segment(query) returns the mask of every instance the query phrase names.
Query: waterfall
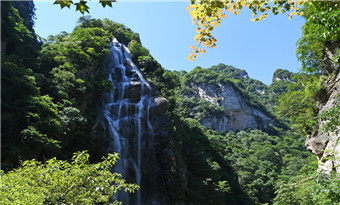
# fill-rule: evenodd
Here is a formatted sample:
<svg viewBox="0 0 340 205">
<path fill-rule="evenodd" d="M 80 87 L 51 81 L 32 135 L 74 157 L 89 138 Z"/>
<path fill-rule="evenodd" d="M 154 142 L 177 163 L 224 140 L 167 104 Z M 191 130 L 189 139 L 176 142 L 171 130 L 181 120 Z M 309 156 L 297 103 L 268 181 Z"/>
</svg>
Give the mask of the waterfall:
<svg viewBox="0 0 340 205">
<path fill-rule="evenodd" d="M 151 124 L 149 121 L 149 108 L 151 92 L 151 87 L 133 62 L 129 50 L 114 38 L 110 48 L 112 52 L 109 61 L 109 72 L 108 79 L 111 83 L 112 87 L 110 91 L 105 93 L 102 102 L 102 110 L 98 121 L 106 131 L 109 138 L 108 152 L 119 152 L 120 160 L 116 163 L 114 171 L 122 174 L 124 179 L 137 184 L 141 186 L 141 170 L 143 158 L 142 157 L 143 141 L 144 137 L 149 135 L 153 132 Z M 124 204 L 141 204 L 141 194 L 139 190 L 133 196 L 123 192 L 118 194 L 118 200 L 124 202 Z"/>
</svg>

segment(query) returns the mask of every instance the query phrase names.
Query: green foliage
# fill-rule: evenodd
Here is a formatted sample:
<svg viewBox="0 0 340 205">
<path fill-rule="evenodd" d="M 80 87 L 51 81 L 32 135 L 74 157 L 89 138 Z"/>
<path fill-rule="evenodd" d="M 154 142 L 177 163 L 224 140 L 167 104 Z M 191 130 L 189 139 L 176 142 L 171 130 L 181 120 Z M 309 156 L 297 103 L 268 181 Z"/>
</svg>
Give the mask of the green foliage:
<svg viewBox="0 0 340 205">
<path fill-rule="evenodd" d="M 2 25 L 1 34 L 2 50 L 1 55 L 7 55 L 18 56 L 21 61 L 29 68 L 33 69 L 35 65 L 35 60 L 38 55 L 38 50 L 41 44 L 36 40 L 36 36 L 34 32 L 32 32 L 33 20 L 32 21 L 33 15 L 29 12 L 34 12 L 34 4 L 32 7 L 31 3 L 17 2 L 3 2 L 1 5 L 1 19 Z M 23 16 L 27 16 L 29 19 L 24 20 L 19 14 L 21 13 Z M 18 5 L 19 11 L 18 10 L 14 5 Z M 24 13 L 29 13 L 31 14 L 24 15 Z M 29 26 L 28 28 L 24 25 L 26 24 Z"/>
<path fill-rule="evenodd" d="M 308 158 L 311 154 L 304 150 L 304 142 L 301 136 L 291 133 L 285 133 L 280 136 L 271 136 L 259 130 L 251 130 L 246 132 L 242 131 L 237 133 L 229 132 L 223 136 L 224 135 L 210 135 L 209 139 L 212 147 L 232 166 L 238 176 L 238 181 L 243 190 L 247 193 L 250 198 L 255 204 L 272 203 L 272 200 L 275 196 L 275 187 L 280 175 L 288 177 L 290 176 L 294 176 L 309 159 Z"/>
<path fill-rule="evenodd" d="M 146 56 L 142 56 L 143 53 L 141 52 L 139 53 L 140 55 L 137 54 L 135 49 L 134 53 L 131 54 L 138 56 L 139 56 L 138 59 L 139 69 L 144 73 L 151 73 L 157 70 L 160 66 L 158 62 L 152 57 L 148 55 Z M 133 52 L 131 50 L 129 51 Z"/>
<path fill-rule="evenodd" d="M 140 56 L 145 56 L 149 54 L 149 51 L 143 47 L 141 45 L 138 41 L 133 40 L 129 43 L 128 48 L 131 53 L 133 62 L 138 62 Z"/>
<path fill-rule="evenodd" d="M 340 98 L 338 98 L 337 101 L 337 103 L 331 108 L 320 113 L 320 119 L 327 122 L 322 127 L 323 132 L 327 132 L 330 131 L 334 132 L 340 125 L 340 117 L 339 119 L 340 113 L 340 105 L 339 107 L 340 102 Z"/>
<path fill-rule="evenodd" d="M 273 82 L 277 80 L 275 79 L 292 80 L 294 74 L 293 73 L 288 71 L 288 70 L 281 69 L 277 69 L 277 71 L 276 69 L 273 75 Z"/>
<path fill-rule="evenodd" d="M 339 26 L 340 14 L 340 6 L 337 2 L 329 1 L 321 2 L 323 1 L 316 1 L 318 2 L 314 2 L 309 6 L 313 7 L 304 17 L 308 18 L 308 21 L 310 21 L 314 24 L 319 26 L 322 30 L 322 37 L 326 40 L 324 41 L 338 40 L 340 37 L 340 30 Z"/>
<path fill-rule="evenodd" d="M 76 7 L 76 11 L 80 11 L 83 15 L 85 12 L 90 13 L 89 11 L 89 7 L 85 4 L 87 4 L 87 1 L 82 0 L 76 3 L 73 3 L 75 2 L 69 0 L 65 1 L 56 0 L 54 3 L 55 4 L 59 4 L 61 8 L 61 9 L 65 7 L 71 8 L 70 7 L 71 5 L 75 5 Z M 103 7 L 110 6 L 108 7 L 112 7 L 112 3 L 117 1 L 115 0 L 99 0 L 99 1 Z"/>
<path fill-rule="evenodd" d="M 22 163 L 20 167 L 5 174 L 1 169 L 1 179 L 0 192 L 1 196 L 0 201 L 1 204 L 53 204 L 119 204 L 119 201 L 112 201 L 119 190 L 123 190 L 126 192 L 133 192 L 139 188 L 138 185 L 126 183 L 120 174 L 114 173 L 111 170 L 118 158 L 118 154 L 110 154 L 106 157 L 103 157 L 103 161 L 93 164 L 89 164 L 89 155 L 86 151 L 74 153 L 71 163 L 54 158 L 47 160 L 44 164 L 33 159 Z"/>
<path fill-rule="evenodd" d="M 20 17 L 24 20 L 23 23 L 28 30 L 34 35 L 34 29 L 33 29 L 35 21 L 34 23 L 35 18 L 36 20 L 35 13 L 35 6 L 33 2 L 34 1 L 14 1 L 13 4 L 14 7 L 18 10 Z"/>
<path fill-rule="evenodd" d="M 20 134 L 28 125 L 26 118 L 28 114 L 28 110 L 33 98 L 40 96 L 40 91 L 34 71 L 37 66 L 37 57 L 39 53 L 39 49 L 41 44 L 37 41 L 36 36 L 32 28 L 34 15 L 34 4 L 31 2 L 1 2 L 1 21 L 2 25 L 1 34 L 1 106 L 1 124 L 3 125 L 1 130 L 2 146 L 2 151 L 1 160 L 4 168 L 13 168 L 17 163 L 19 153 L 24 153 Z M 11 147 L 11 149 L 4 149 L 4 147 Z"/>
<path fill-rule="evenodd" d="M 194 182 L 189 181 L 189 190 L 196 190 L 186 194 L 190 200 L 196 199 L 205 200 L 204 194 L 197 191 L 198 190 L 210 191 L 209 186 L 214 185 L 214 190 L 221 190 L 219 185 L 223 184 L 223 180 L 228 181 L 228 191 L 224 196 L 226 201 L 216 198 L 213 203 L 222 204 L 271 204 L 276 195 L 277 184 L 280 178 L 289 178 L 297 174 L 302 167 L 311 160 L 312 154 L 305 150 L 303 136 L 292 132 L 286 132 L 273 128 L 279 136 L 273 136 L 258 130 L 249 130 L 236 133 L 230 132 L 218 134 L 214 131 L 205 129 L 199 122 L 202 118 L 206 117 L 224 115 L 224 110 L 220 107 L 196 96 L 193 85 L 202 84 L 210 86 L 218 92 L 218 84 L 223 83 L 230 83 L 245 99 L 249 99 L 249 105 L 255 106 L 259 98 L 268 103 L 271 95 L 279 95 L 285 92 L 289 84 L 294 84 L 295 80 L 278 80 L 276 85 L 267 87 L 261 83 L 246 77 L 246 72 L 222 64 L 206 69 L 197 67 L 189 73 L 176 73 L 180 78 L 182 86 L 176 92 L 176 103 L 175 114 L 183 117 L 176 123 L 176 134 L 182 137 L 174 137 L 177 143 L 182 144 L 182 150 L 189 173 L 189 179 L 194 178 Z M 232 177 L 218 180 L 209 175 L 218 169 L 222 173 Z M 291 77 L 292 73 L 280 69 L 276 75 Z M 232 168 L 232 172 L 225 170 Z M 262 95 L 257 91 L 262 90 Z M 201 152 L 203 156 L 196 153 Z M 202 170 L 199 172 L 195 169 Z M 261 95 L 269 98 L 261 97 Z"/>
<path fill-rule="evenodd" d="M 140 43 L 140 39 L 138 34 L 133 32 L 128 28 L 122 24 L 116 23 L 108 19 L 103 19 L 103 20 L 91 18 L 91 16 L 83 16 L 78 19 L 78 24 L 75 29 L 76 31 L 79 27 L 84 28 L 99 28 L 109 32 L 111 38 L 113 35 L 118 41 L 126 46 L 128 45 L 130 41 L 134 40 Z"/>
<path fill-rule="evenodd" d="M 4 25 L 2 32 L 2 74 L 2 123 L 7 125 L 2 130 L 3 143 L 2 147 L 13 147 L 2 154 L 2 162 L 5 158 L 4 169 L 15 167 L 20 156 L 22 159 L 33 158 L 40 160 L 44 157 L 59 156 L 68 159 L 75 150 L 92 149 L 94 141 L 90 139 L 91 128 L 95 122 L 98 106 L 98 100 L 101 92 L 110 88 L 99 69 L 110 52 L 109 48 L 111 39 L 114 36 L 127 44 L 131 41 L 139 41 L 139 36 L 123 25 L 107 20 L 101 20 L 84 17 L 80 18 L 77 26 L 72 33 L 62 33 L 44 40 L 44 44 L 40 51 L 40 45 L 32 28 L 34 13 L 34 3 L 21 3 L 5 2 L 1 4 L 2 10 L 2 21 Z M 19 11 L 12 5 L 19 4 Z M 19 14 L 23 15 L 27 19 L 22 19 Z M 30 151 L 37 146 L 36 152 Z"/>
<path fill-rule="evenodd" d="M 28 122 L 28 127 L 21 132 L 21 136 L 22 136 L 24 140 L 34 140 L 42 143 L 48 145 L 52 145 L 56 146 L 60 148 L 59 143 L 56 139 L 60 139 L 61 131 L 61 124 L 58 111 L 58 105 L 54 104 L 51 97 L 47 95 L 41 96 L 32 97 L 31 102 L 29 106 L 26 118 Z"/>
<path fill-rule="evenodd" d="M 311 75 L 307 76 L 303 75 L 300 75 L 300 79 L 298 83 L 293 84 L 289 87 L 289 91 L 281 95 L 276 105 L 275 110 L 278 116 L 282 118 L 289 119 L 292 124 L 292 126 L 296 131 L 306 133 L 313 133 L 316 129 L 316 119 L 317 115 L 315 107 L 317 93 L 322 89 L 322 85 L 323 79 L 318 75 Z"/>
<path fill-rule="evenodd" d="M 3 27 L 2 32 L 2 104 L 2 131 L 2 147 L 12 147 L 4 150 L 2 160 L 7 168 L 12 168 L 20 155 L 24 159 L 33 157 L 39 160 L 47 156 L 61 156 L 67 160 L 75 150 L 92 149 L 94 143 L 89 136 L 96 118 L 100 93 L 112 87 L 99 70 L 106 57 L 110 54 L 109 43 L 113 36 L 129 48 L 132 55 L 132 59 L 151 83 L 155 93 L 167 98 L 171 106 L 168 114 L 170 140 L 182 157 L 180 163 L 185 167 L 188 178 L 188 186 L 183 200 L 187 203 L 218 204 L 298 204 L 339 203 L 338 176 L 312 175 L 302 166 L 310 161 L 312 155 L 304 149 L 304 138 L 297 133 L 285 132 L 276 129 L 277 137 L 258 130 L 252 130 L 219 134 L 202 126 L 199 121 L 206 117 L 224 115 L 224 108 L 198 98 L 194 94 L 192 85 L 205 84 L 220 92 L 220 84 L 232 86 L 240 95 L 248 100 L 247 104 L 267 112 L 265 106 L 272 106 L 279 95 L 283 94 L 277 103 L 276 111 L 283 119 L 289 119 L 298 131 L 312 132 L 316 120 L 315 105 L 315 96 L 322 88 L 319 75 L 302 75 L 299 81 L 291 79 L 292 73 L 278 68 L 274 76 L 285 80 L 275 81 L 269 86 L 248 77 L 246 71 L 222 64 L 206 69 L 199 67 L 188 73 L 165 70 L 150 54 L 148 50 L 142 46 L 138 35 L 125 26 L 106 19 L 102 20 L 84 16 L 79 19 L 77 26 L 72 33 L 64 33 L 46 38 L 41 49 L 33 30 L 34 7 L 29 2 L 25 8 L 19 2 L 16 8 L 12 2 L 3 2 L 1 6 Z M 95 165 L 89 163 L 89 155 L 84 151 L 74 156 L 71 163 L 64 161 L 52 159 L 43 164 L 34 160 L 24 162 L 18 169 L 5 173 L 1 171 L 2 183 L 0 187 L 2 204 L 88 204 L 119 203 L 110 201 L 119 189 L 135 190 L 138 186 L 125 183 L 121 176 L 111 171 L 117 156 L 111 155 Z M 313 73 L 320 73 L 322 50 L 326 41 L 338 40 L 338 28 L 335 24 L 338 20 L 338 11 L 326 3 L 313 2 L 310 6 L 306 5 L 305 11 L 307 22 L 303 28 L 304 36 L 298 43 L 297 57 L 303 62 L 303 69 Z M 337 106 L 321 114 L 321 119 L 326 120 L 325 131 L 332 131 L 339 123 L 339 110 Z M 76 9 L 83 13 L 89 11 L 85 0 L 75 4 L 71 1 L 56 1 L 62 8 L 76 5 Z M 112 6 L 112 1 L 100 1 L 103 6 Z"/>
<path fill-rule="evenodd" d="M 285 180 L 280 180 L 277 185 L 278 188 L 276 192 L 277 195 L 275 199 L 274 198 L 275 205 L 296 204 L 314 204 L 318 205 L 325 204 L 336 204 L 340 203 L 340 193 L 339 189 L 340 183 L 340 178 L 339 174 L 335 173 L 329 175 L 321 172 L 314 171 L 309 173 L 301 173 L 298 175 Z M 315 171 L 316 166 L 314 166 Z"/>
<path fill-rule="evenodd" d="M 25 124 L 25 117 L 27 108 L 30 100 L 32 96 L 39 94 L 39 89 L 37 88 L 35 78 L 32 76 L 33 74 L 32 70 L 27 69 L 21 64 L 20 59 L 3 56 L 1 63 L 1 91 L 1 102 L 2 110 L 1 117 L 2 123 L 6 122 L 7 126 L 3 126 L 1 130 L 3 139 L 8 138 L 19 134 L 20 130 L 24 128 Z"/>
<path fill-rule="evenodd" d="M 185 96 L 182 98 L 177 98 L 176 101 L 177 99 L 176 105 L 177 103 L 176 113 L 181 116 L 188 118 L 193 118 L 199 121 L 200 121 L 204 118 L 212 116 L 220 116 L 224 114 L 224 107 L 216 105 L 202 99 L 195 97 L 193 97 L 189 98 Z"/>
<path fill-rule="evenodd" d="M 237 132 L 228 132 L 224 134 L 219 134 L 202 126 L 192 115 L 190 118 L 179 118 L 173 117 L 175 126 L 175 130 L 172 134 L 177 145 L 181 145 L 181 150 L 188 173 L 189 182 L 188 187 L 188 191 L 186 195 L 188 202 L 194 203 L 197 202 L 209 204 L 263 204 L 267 203 L 271 204 L 276 195 L 275 192 L 278 189 L 277 184 L 280 179 L 288 179 L 292 176 L 297 175 L 302 167 L 314 158 L 311 153 L 306 150 L 304 146 L 304 137 L 293 132 L 283 132 L 277 129 L 278 136 L 272 136 L 259 130 L 252 130 Z M 176 103 L 175 114 L 181 114 L 179 110 L 185 113 L 182 107 L 187 106 Z M 179 102 L 184 103 L 196 98 L 189 98 Z M 205 195 L 208 191 L 209 195 Z"/>
<path fill-rule="evenodd" d="M 296 52 L 298 58 L 302 63 L 302 70 L 307 72 L 316 73 L 320 73 L 321 69 L 323 52 L 326 43 L 332 41 L 338 41 L 340 38 L 340 29 L 339 25 L 340 15 L 339 3 L 332 1 L 316 1 L 305 5 L 303 9 L 306 22 L 303 27 L 303 35 L 297 43 L 298 48 Z M 338 63 L 337 58 L 333 59 Z"/>
<path fill-rule="evenodd" d="M 217 204 L 241 204 L 245 201 L 247 201 L 246 197 L 239 188 L 237 182 L 235 182 L 235 175 L 232 170 L 228 165 L 225 160 L 219 156 L 215 149 L 212 147 L 208 137 L 210 135 L 205 128 L 197 120 L 189 118 L 179 118 L 173 115 L 172 119 L 174 127 L 171 131 L 170 135 L 178 147 L 179 151 L 183 157 L 184 165 L 186 168 L 189 181 L 185 196 L 185 203 L 192 203 Z"/>
</svg>

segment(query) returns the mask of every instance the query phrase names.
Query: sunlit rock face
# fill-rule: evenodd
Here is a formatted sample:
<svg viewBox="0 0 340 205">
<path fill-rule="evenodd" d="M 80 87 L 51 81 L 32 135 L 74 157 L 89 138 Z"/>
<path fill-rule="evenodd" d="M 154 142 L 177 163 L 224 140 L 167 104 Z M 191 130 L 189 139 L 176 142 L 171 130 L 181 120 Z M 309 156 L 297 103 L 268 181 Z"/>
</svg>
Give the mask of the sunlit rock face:
<svg viewBox="0 0 340 205">
<path fill-rule="evenodd" d="M 129 51 L 125 46 L 114 39 L 111 45 L 112 56 L 109 56 L 107 65 L 103 72 L 107 76 L 107 80 L 111 82 L 111 87 L 110 91 L 103 94 L 102 99 L 101 110 L 96 124 L 93 128 L 93 136 L 96 140 L 96 150 L 103 153 L 110 153 L 114 152 L 119 153 L 120 160 L 115 164 L 114 171 L 122 174 L 124 179 L 128 182 L 137 184 L 142 188 L 134 194 L 130 194 L 123 192 L 119 193 L 117 199 L 125 204 L 166 204 L 170 200 L 174 200 L 182 194 L 181 191 L 186 187 L 185 180 L 185 173 L 178 164 L 169 139 L 167 129 L 167 120 L 165 114 L 169 107 L 166 99 L 155 95 L 153 89 L 132 61 Z M 177 182 L 182 180 L 182 184 Z"/>
<path fill-rule="evenodd" d="M 327 122 L 319 120 L 318 125 L 318 131 L 313 135 L 307 136 L 306 143 L 306 147 L 310 150 L 317 155 L 319 162 L 319 169 L 329 173 L 335 170 L 340 174 L 340 128 L 338 127 L 334 130 L 325 133 L 322 129 L 323 125 Z M 340 84 L 340 75 L 339 73 L 333 82 L 327 81 L 324 84 L 326 89 L 318 95 L 317 108 L 320 114 L 321 113 L 330 109 L 335 106 L 339 106 Z"/>
<path fill-rule="evenodd" d="M 234 131 L 243 130 L 247 128 L 260 129 L 264 129 L 268 128 L 272 123 L 273 125 L 273 120 L 262 111 L 259 109 L 249 105 L 248 100 L 237 90 L 230 84 L 218 84 L 218 86 L 214 85 L 208 85 L 201 83 L 199 84 L 192 84 L 191 87 L 193 89 L 195 97 L 198 97 L 216 105 L 224 107 L 224 114 L 217 116 L 213 115 L 202 119 L 201 124 L 210 129 L 215 130 L 219 132 Z"/>
<path fill-rule="evenodd" d="M 333 130 L 326 132 L 323 131 L 323 125 L 327 122 L 320 120 L 319 121 L 317 126 L 318 128 L 317 132 L 312 135 L 307 136 L 306 143 L 306 147 L 310 150 L 315 154 L 316 154 L 319 162 L 319 170 L 328 173 L 335 171 L 340 174 L 340 127 L 338 127 Z M 323 60 L 322 71 L 324 75 L 329 77 L 324 81 L 323 85 L 324 89 L 323 89 L 318 93 L 316 105 L 317 111 L 320 115 L 323 112 L 340 105 L 340 65 L 334 63 L 334 58 L 337 53 L 340 46 L 340 41 L 336 42 L 329 42 L 324 51 Z"/>
</svg>

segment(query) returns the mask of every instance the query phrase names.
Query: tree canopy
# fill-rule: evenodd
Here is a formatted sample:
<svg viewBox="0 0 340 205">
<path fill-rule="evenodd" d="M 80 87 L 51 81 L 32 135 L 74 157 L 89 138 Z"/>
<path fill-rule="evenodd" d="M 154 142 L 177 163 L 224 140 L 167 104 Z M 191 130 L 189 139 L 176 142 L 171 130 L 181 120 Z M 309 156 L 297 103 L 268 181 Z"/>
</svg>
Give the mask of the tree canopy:
<svg viewBox="0 0 340 205">
<path fill-rule="evenodd" d="M 120 204 L 114 199 L 119 190 L 123 190 L 126 192 L 133 192 L 139 188 L 138 185 L 126 183 L 121 174 L 112 172 L 113 166 L 119 157 L 118 154 L 110 154 L 106 157 L 103 157 L 103 161 L 93 164 L 89 164 L 89 154 L 85 151 L 74 153 L 71 163 L 53 158 L 48 160 L 44 163 L 34 160 L 23 161 L 20 167 L 5 174 L 2 170 L 0 171 L 1 179 L 0 192 L 1 196 L 0 200 L 0 204 L 34 204 L 38 205 L 43 204 Z"/>
</svg>

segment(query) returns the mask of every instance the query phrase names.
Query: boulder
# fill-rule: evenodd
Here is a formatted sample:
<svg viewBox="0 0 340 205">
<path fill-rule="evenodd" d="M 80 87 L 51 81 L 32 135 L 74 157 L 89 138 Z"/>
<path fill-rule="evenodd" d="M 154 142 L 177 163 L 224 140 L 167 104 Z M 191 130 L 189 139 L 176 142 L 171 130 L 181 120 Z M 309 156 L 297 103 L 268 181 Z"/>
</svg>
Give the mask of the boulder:
<svg viewBox="0 0 340 205">
<path fill-rule="evenodd" d="M 162 97 L 156 97 L 151 99 L 151 102 L 149 106 L 149 113 L 151 116 L 156 115 L 161 115 L 163 114 L 168 110 L 169 106 L 169 105 L 166 99 Z"/>
<path fill-rule="evenodd" d="M 140 101 L 141 97 L 141 83 L 139 82 L 131 81 L 131 83 L 126 86 L 124 94 L 124 98 L 128 99 L 131 102 L 136 102 Z"/>
</svg>

